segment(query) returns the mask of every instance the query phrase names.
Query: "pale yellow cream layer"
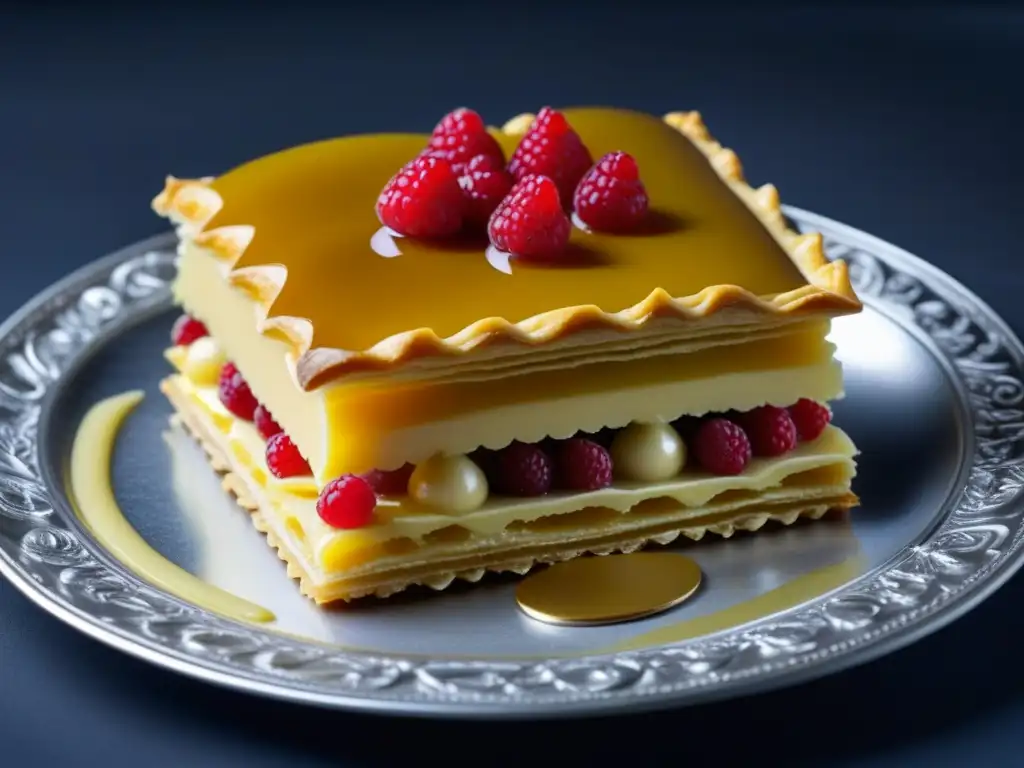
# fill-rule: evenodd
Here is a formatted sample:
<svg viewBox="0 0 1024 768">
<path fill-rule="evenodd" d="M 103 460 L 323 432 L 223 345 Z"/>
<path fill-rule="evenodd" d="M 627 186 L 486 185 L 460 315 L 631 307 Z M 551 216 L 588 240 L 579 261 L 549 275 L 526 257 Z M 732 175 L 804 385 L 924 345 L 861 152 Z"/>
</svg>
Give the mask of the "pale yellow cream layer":
<svg viewBox="0 0 1024 768">
<path fill-rule="evenodd" d="M 406 498 L 380 500 L 374 523 L 366 528 L 348 531 L 331 528 L 321 521 L 315 510 L 315 485 L 302 479 L 278 480 L 268 472 L 264 458 L 265 443 L 251 424 L 234 419 L 220 404 L 213 388 L 196 388 L 179 375 L 175 385 L 188 394 L 225 438 L 232 454 L 266 496 L 271 507 L 296 540 L 304 542 L 309 559 L 324 572 L 337 572 L 388 554 L 387 542 L 421 543 L 454 528 L 478 537 L 496 536 L 515 526 L 563 516 L 593 507 L 624 514 L 645 502 L 668 500 L 697 510 L 713 502 L 744 504 L 750 503 L 749 495 L 756 492 L 764 503 L 783 501 L 793 492 L 780 487 L 787 477 L 838 466 L 838 474 L 827 481 L 825 491 L 834 494 L 848 488 L 854 471 L 852 459 L 857 450 L 841 430 L 831 426 L 817 441 L 802 444 L 781 459 L 755 459 L 741 477 L 720 477 L 689 469 L 671 481 L 644 484 L 618 482 L 609 488 L 585 493 L 554 493 L 538 498 L 514 498 L 492 495 L 480 509 L 458 515 L 441 514 Z"/>
<path fill-rule="evenodd" d="M 481 364 L 441 382 L 395 382 L 390 386 L 352 382 L 331 384 L 309 392 L 299 389 L 291 361 L 280 343 L 258 333 L 259 305 L 224 279 L 225 264 L 188 245 L 182 249 L 176 293 L 188 311 L 203 321 L 248 381 L 256 397 L 265 404 L 307 458 L 320 485 L 343 473 L 398 468 L 407 462 L 418 463 L 437 453 L 467 453 L 482 445 L 496 449 L 514 440 L 535 441 L 547 436 L 566 437 L 580 430 L 595 431 L 605 426 L 620 427 L 632 421 L 671 420 L 685 413 L 751 408 L 764 403 L 787 405 L 802 397 L 828 402 L 842 394 L 841 369 L 826 338 L 829 322 L 818 319 L 757 328 L 705 328 L 689 338 L 652 338 L 625 357 L 619 352 L 603 356 L 594 349 L 574 361 L 571 349 L 561 363 L 540 354 L 531 372 L 512 377 L 503 368 L 490 373 L 498 377 L 482 383 L 487 371 Z M 168 358 L 179 364 L 173 349 Z"/>
</svg>

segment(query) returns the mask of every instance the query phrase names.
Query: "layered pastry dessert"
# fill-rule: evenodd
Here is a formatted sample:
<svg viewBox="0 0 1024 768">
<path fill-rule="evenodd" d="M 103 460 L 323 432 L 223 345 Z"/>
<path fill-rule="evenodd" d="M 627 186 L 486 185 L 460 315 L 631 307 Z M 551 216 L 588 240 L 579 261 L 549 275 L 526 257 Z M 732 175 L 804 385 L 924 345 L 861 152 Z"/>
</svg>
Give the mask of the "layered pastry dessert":
<svg viewBox="0 0 1024 768">
<path fill-rule="evenodd" d="M 175 294 L 184 309 L 165 355 L 176 370 L 161 385 L 181 422 L 203 445 L 215 470 L 278 551 L 305 594 L 320 603 L 394 593 L 416 584 L 442 589 L 456 579 L 479 580 L 487 571 L 525 572 L 537 564 L 761 528 L 852 508 L 855 446 L 832 421 L 828 403 L 843 395 L 842 372 L 827 338 L 831 318 L 860 310 L 844 264 L 825 260 L 821 236 L 788 230 L 774 187 L 749 188 L 736 155 L 713 140 L 696 112 L 655 116 L 604 108 L 543 110 L 492 129 L 471 109 L 446 114 L 431 135 L 362 135 L 315 142 L 256 159 L 215 178 L 169 179 L 152 207 L 178 227 L 181 248 Z"/>
</svg>

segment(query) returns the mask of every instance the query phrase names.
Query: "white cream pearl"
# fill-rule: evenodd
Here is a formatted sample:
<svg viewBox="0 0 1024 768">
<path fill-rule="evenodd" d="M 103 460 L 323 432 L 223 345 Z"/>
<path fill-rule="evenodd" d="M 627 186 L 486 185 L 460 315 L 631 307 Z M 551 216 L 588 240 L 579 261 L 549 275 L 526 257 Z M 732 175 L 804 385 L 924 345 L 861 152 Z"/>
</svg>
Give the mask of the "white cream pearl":
<svg viewBox="0 0 1024 768">
<path fill-rule="evenodd" d="M 616 434 L 611 446 L 611 454 L 617 479 L 638 482 L 653 482 L 667 480 L 679 474 L 686 463 L 686 447 L 679 435 L 670 425 L 663 423 L 643 423 L 633 422 Z"/>
<path fill-rule="evenodd" d="M 443 512 L 464 513 L 477 509 L 487 500 L 489 490 L 487 480 L 482 470 L 465 455 L 444 455 L 438 454 L 423 462 L 418 464 L 409 479 L 408 494 L 420 503 L 433 507 Z"/>
<path fill-rule="evenodd" d="M 190 381 L 197 386 L 212 386 L 217 384 L 221 370 L 226 361 L 226 357 L 220 346 L 212 337 L 207 336 L 195 340 L 188 347 L 183 366 L 183 372 Z"/>
</svg>

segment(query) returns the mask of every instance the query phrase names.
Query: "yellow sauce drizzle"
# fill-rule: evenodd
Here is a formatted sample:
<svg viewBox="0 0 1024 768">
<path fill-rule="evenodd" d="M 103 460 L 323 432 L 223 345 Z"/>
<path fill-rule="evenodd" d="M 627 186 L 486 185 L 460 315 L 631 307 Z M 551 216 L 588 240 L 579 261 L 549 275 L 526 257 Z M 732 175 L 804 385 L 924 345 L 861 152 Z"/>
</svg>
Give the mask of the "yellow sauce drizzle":
<svg viewBox="0 0 1024 768">
<path fill-rule="evenodd" d="M 153 586 L 178 596 L 200 607 L 233 619 L 264 623 L 274 621 L 276 616 L 268 610 L 204 582 L 168 560 L 151 548 L 124 516 L 116 500 L 110 481 L 110 466 L 117 435 L 123 421 L 144 398 L 142 391 L 130 391 L 106 399 L 93 406 L 85 416 L 75 436 L 71 453 L 71 484 L 73 505 L 81 522 L 100 544 L 129 569 Z"/>
</svg>

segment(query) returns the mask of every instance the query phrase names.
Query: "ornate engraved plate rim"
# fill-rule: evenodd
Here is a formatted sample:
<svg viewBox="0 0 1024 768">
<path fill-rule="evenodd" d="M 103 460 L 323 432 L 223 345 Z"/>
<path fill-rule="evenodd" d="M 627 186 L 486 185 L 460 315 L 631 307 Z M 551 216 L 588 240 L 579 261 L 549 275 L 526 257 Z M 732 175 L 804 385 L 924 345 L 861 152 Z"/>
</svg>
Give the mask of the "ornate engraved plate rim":
<svg viewBox="0 0 1024 768">
<path fill-rule="evenodd" d="M 1024 348 L 1009 328 L 979 299 L 943 273 L 898 248 L 852 228 L 797 208 L 785 211 L 799 229 L 823 232 L 829 256 L 847 259 L 857 290 L 866 303 L 913 330 L 944 363 L 964 394 L 973 440 L 964 475 L 940 525 L 917 545 L 907 547 L 880 569 L 794 610 L 718 634 L 648 650 L 546 661 L 454 661 L 352 652 L 291 638 L 214 616 L 144 584 L 81 538 L 68 516 L 63 490 L 50 484 L 40 463 L 37 440 L 50 400 L 95 346 L 130 324 L 168 305 L 176 241 L 172 233 L 148 239 L 85 267 L 48 289 L 0 326 L 0 570 L 31 599 L 72 626 L 123 651 L 207 681 L 286 699 L 321 705 L 406 714 L 511 717 L 553 716 L 688 703 L 752 692 L 838 670 L 898 648 L 958 617 L 996 589 L 1024 563 Z"/>
</svg>

